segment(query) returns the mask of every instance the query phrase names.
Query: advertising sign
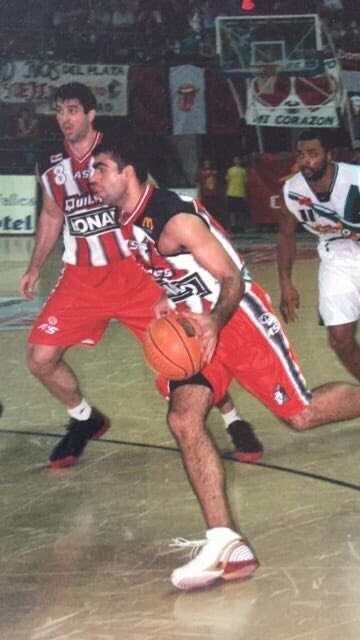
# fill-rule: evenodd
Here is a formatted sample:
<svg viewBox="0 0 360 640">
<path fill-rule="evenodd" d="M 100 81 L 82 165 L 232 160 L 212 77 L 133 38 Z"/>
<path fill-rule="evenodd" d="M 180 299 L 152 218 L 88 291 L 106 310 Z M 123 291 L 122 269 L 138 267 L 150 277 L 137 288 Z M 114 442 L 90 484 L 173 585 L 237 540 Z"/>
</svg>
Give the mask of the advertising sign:
<svg viewBox="0 0 360 640">
<path fill-rule="evenodd" d="M 0 235 L 31 235 L 35 233 L 36 217 L 36 178 L 32 176 L 4 175 L 0 175 Z"/>
</svg>

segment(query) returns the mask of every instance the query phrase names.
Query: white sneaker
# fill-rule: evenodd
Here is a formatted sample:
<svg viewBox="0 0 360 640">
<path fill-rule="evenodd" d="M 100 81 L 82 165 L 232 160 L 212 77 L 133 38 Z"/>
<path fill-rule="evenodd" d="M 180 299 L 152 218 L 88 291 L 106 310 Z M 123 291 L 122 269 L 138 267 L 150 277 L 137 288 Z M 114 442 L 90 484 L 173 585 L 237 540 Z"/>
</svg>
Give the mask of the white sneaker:
<svg viewBox="0 0 360 640">
<path fill-rule="evenodd" d="M 258 566 L 258 562 L 250 548 L 240 535 L 229 528 L 217 527 L 207 531 L 205 540 L 190 541 L 183 539 L 176 539 L 171 546 L 192 549 L 192 556 L 197 555 L 187 563 L 173 571 L 171 578 L 172 584 L 179 589 L 189 590 L 208 586 L 220 578 L 224 580 L 231 580 L 245 578 L 255 571 Z"/>
</svg>

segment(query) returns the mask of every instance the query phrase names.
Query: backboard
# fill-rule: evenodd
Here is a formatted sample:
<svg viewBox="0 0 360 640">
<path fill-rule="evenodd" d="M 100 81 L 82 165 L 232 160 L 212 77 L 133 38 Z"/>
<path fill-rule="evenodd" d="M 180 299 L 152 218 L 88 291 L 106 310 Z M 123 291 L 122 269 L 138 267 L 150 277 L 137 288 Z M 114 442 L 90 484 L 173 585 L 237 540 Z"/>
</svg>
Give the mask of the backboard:
<svg viewBox="0 0 360 640">
<path fill-rule="evenodd" d="M 221 16 L 216 18 L 216 46 L 220 65 L 225 73 L 230 77 L 237 74 L 251 76 L 258 75 L 258 70 L 269 65 L 276 68 L 276 74 L 283 73 L 290 75 L 314 75 L 322 72 L 322 54 L 323 46 L 320 20 L 317 14 L 307 14 L 305 15 L 243 16 Z"/>
</svg>

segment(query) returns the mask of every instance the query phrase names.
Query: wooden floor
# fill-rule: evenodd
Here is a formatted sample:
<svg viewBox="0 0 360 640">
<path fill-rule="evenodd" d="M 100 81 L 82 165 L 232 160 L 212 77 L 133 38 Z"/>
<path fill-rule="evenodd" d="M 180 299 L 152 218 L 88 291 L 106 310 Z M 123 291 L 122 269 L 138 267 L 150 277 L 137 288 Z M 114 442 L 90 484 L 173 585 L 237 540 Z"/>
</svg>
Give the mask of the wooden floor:
<svg viewBox="0 0 360 640">
<path fill-rule="evenodd" d="M 169 547 L 172 537 L 198 538 L 204 536 L 204 525 L 196 500 L 188 485 L 175 444 L 165 425 L 166 404 L 154 389 L 152 375 L 143 362 L 139 347 L 124 329 L 113 323 L 97 349 L 73 349 L 67 357 L 79 376 L 86 397 L 110 416 L 113 426 L 102 440 L 90 444 L 77 467 L 53 473 L 46 466 L 48 454 L 62 433 L 67 414 L 27 372 L 24 361 L 26 329 L 0 331 L 1 399 L 4 405 L 0 434 L 1 518 L 0 522 L 0 640 L 323 640 L 360 640 L 360 484 L 359 475 L 360 421 L 328 426 L 303 434 L 293 433 L 236 385 L 231 389 L 239 411 L 252 422 L 265 447 L 264 460 L 256 466 L 225 460 L 229 497 L 239 527 L 254 547 L 262 565 L 250 580 L 219 585 L 205 591 L 183 593 L 174 589 L 169 581 L 171 570 L 183 562 L 183 555 Z M 316 298 L 317 260 L 299 260 L 295 276 L 303 299 L 298 323 L 290 327 L 290 335 L 301 360 L 304 373 L 311 387 L 331 379 L 350 379 L 326 345 L 325 331 L 317 325 Z M 27 262 L 32 240 L 0 239 L 1 296 L 17 296 L 17 280 Z M 268 288 L 277 306 L 278 298 L 275 264 L 255 262 L 252 275 Z M 231 447 L 218 413 L 213 410 L 209 424 L 222 453 Z M 40 292 L 45 294 L 56 275 L 58 258 L 56 254 L 46 270 Z"/>
</svg>

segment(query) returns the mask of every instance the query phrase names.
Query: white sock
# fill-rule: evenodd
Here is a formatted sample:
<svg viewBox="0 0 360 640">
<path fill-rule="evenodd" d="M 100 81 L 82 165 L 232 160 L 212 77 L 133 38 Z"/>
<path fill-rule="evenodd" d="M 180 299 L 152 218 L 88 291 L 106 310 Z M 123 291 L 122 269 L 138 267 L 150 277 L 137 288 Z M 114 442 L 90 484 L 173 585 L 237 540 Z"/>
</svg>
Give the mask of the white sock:
<svg viewBox="0 0 360 640">
<path fill-rule="evenodd" d="M 77 420 L 82 421 L 88 420 L 90 416 L 91 412 L 91 407 L 84 398 L 79 405 L 71 409 L 68 409 L 68 414 L 73 418 Z"/>
<path fill-rule="evenodd" d="M 230 424 L 236 420 L 242 420 L 241 415 L 240 417 L 235 407 L 232 410 L 225 414 L 221 414 L 225 424 L 225 427 L 228 428 Z"/>
</svg>

